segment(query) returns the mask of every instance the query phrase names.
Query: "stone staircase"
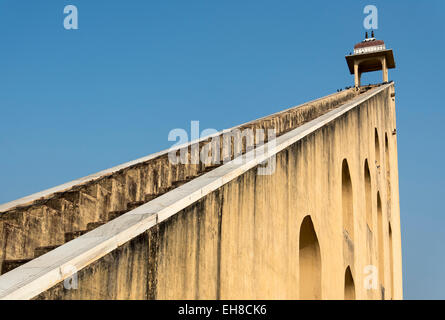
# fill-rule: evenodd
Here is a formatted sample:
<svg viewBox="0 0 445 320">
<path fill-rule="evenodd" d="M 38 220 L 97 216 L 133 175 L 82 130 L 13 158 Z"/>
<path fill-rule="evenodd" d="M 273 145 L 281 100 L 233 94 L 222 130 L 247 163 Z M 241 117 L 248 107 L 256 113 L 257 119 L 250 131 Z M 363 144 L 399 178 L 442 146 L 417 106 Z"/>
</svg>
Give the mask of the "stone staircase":
<svg viewBox="0 0 445 320">
<path fill-rule="evenodd" d="M 211 165 L 205 167 L 195 176 L 189 176 L 182 180 L 173 181 L 169 187 L 161 187 L 156 193 L 150 194 L 146 194 L 144 197 L 144 201 L 138 201 L 128 202 L 125 210 L 112 211 L 107 214 L 107 218 L 102 221 L 93 221 L 87 224 L 85 229 L 72 231 L 64 233 L 64 240 L 57 244 L 39 247 L 35 248 L 33 256 L 23 257 L 17 259 L 3 260 L 1 270 L 1 274 L 4 274 L 32 260 L 45 254 L 70 241 L 75 239 L 116 218 L 160 196 L 214 169 L 221 165 Z M 77 198 L 77 195 L 73 192 L 72 196 Z M 60 200 L 58 204 L 60 206 Z"/>
<path fill-rule="evenodd" d="M 148 202 L 178 186 L 211 170 L 217 166 L 207 166 L 203 163 L 172 164 L 167 153 L 163 153 L 158 156 L 109 169 L 95 175 L 89 176 L 49 190 L 4 205 L 0 212 L 0 275 L 73 239 L 115 218 L 133 208 Z M 236 130 L 252 129 L 257 140 L 257 130 L 261 129 L 263 133 L 269 129 L 275 129 L 277 137 L 333 109 L 360 94 L 354 89 L 350 89 L 262 118 L 237 127 Z M 204 151 L 211 151 L 213 138 L 209 138 L 176 150 L 179 157 L 184 149 L 190 159 L 195 148 L 199 155 Z M 223 131 L 217 137 L 220 142 L 220 153 L 225 161 L 238 157 L 233 146 L 225 155 L 223 145 L 225 140 Z M 247 139 L 242 139 L 242 154 L 247 151 Z M 267 143 L 269 136 L 267 132 L 267 138 L 262 134 L 260 139 Z"/>
</svg>

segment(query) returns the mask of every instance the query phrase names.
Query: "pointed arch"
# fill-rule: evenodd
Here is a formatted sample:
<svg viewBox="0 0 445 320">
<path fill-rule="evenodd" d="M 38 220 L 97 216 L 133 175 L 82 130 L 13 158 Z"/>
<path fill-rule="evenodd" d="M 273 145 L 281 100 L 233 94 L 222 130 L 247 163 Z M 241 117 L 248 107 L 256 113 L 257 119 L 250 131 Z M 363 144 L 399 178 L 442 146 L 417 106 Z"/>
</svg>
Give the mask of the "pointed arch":
<svg viewBox="0 0 445 320">
<path fill-rule="evenodd" d="M 385 153 L 386 167 L 386 171 L 389 172 L 390 172 L 390 167 L 389 150 L 389 145 L 388 136 L 386 132 L 385 135 Z"/>
<path fill-rule="evenodd" d="M 392 234 L 392 230 L 390 222 L 388 225 L 389 231 L 389 241 L 390 259 L 390 275 L 391 293 L 391 297 L 393 300 L 394 296 L 394 280 L 393 261 L 393 251 Z"/>
<path fill-rule="evenodd" d="M 392 216 L 391 215 L 391 173 L 390 162 L 389 147 L 388 136 L 386 132 L 385 134 L 385 160 L 386 174 L 386 178 L 387 196 L 387 203 L 388 217 Z"/>
<path fill-rule="evenodd" d="M 372 208 L 372 188 L 370 171 L 368 161 L 369 160 L 365 159 L 364 170 L 365 193 L 365 203 L 366 217 L 366 221 L 370 231 L 374 230 L 373 229 Z"/>
<path fill-rule="evenodd" d="M 379 191 L 377 194 L 377 200 L 378 232 L 378 257 L 379 267 L 378 272 L 379 276 L 379 280 L 381 287 L 384 287 L 384 248 L 383 227 L 383 222 L 382 205 Z"/>
<path fill-rule="evenodd" d="M 299 277 L 300 299 L 309 300 L 316 300 L 321 299 L 321 254 L 318 240 L 311 217 L 309 215 L 304 218 L 300 228 L 299 241 Z"/>
<path fill-rule="evenodd" d="M 347 300 L 354 300 L 356 299 L 355 292 L 355 286 L 354 281 L 350 267 L 348 266 L 346 269 L 345 274 L 345 278 L 344 295 L 344 299 Z"/>
<path fill-rule="evenodd" d="M 345 158 L 342 163 L 342 208 L 343 226 L 351 241 L 353 241 L 354 235 L 354 225 L 353 204 L 353 193 L 352 184 L 348 162 Z"/>
<path fill-rule="evenodd" d="M 375 128 L 374 136 L 375 148 L 375 163 L 378 168 L 380 167 L 380 148 L 379 137 L 377 128 Z"/>
</svg>

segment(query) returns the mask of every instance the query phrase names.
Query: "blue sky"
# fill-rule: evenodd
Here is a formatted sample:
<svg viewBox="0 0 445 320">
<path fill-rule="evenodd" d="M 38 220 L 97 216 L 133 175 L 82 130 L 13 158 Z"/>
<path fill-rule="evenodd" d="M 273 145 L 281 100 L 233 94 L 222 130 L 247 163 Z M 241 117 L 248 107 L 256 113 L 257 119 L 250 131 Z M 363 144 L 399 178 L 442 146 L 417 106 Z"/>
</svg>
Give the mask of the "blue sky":
<svg viewBox="0 0 445 320">
<path fill-rule="evenodd" d="M 379 8 L 379 27 L 375 34 L 395 50 L 397 70 L 390 70 L 390 78 L 396 81 L 399 162 L 405 298 L 445 298 L 445 255 L 442 246 L 445 241 L 445 214 L 440 199 L 444 196 L 445 174 L 443 170 L 445 106 L 442 97 L 445 48 L 443 19 L 445 1 L 417 1 L 272 1 L 253 0 L 197 1 L 160 1 L 50 0 L 40 1 L 4 0 L 0 3 L 0 124 L 0 204 L 169 147 L 168 134 L 172 128 L 190 129 L 190 120 L 199 120 L 202 128 L 227 128 L 333 92 L 337 89 L 354 84 L 343 58 L 364 35 L 364 5 L 373 4 Z M 63 7 L 71 3 L 79 9 L 79 29 L 68 31 L 63 28 Z M 364 83 L 380 81 L 381 74 L 364 75 Z"/>
</svg>

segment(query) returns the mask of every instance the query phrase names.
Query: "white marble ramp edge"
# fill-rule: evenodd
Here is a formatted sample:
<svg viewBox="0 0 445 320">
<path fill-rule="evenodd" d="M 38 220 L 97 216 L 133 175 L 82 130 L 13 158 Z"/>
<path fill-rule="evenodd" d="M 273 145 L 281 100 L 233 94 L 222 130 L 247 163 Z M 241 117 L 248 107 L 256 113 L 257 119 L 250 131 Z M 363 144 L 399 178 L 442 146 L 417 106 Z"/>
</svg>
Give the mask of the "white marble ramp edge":
<svg viewBox="0 0 445 320">
<path fill-rule="evenodd" d="M 19 206 L 27 205 L 37 200 L 48 197 L 55 193 L 67 191 L 74 187 L 82 185 L 99 179 L 130 167 L 156 158 L 168 154 L 170 148 L 159 152 L 151 154 L 141 158 L 107 169 L 101 171 L 63 184 L 8 202 L 0 205 L 0 213 L 1 213 Z M 337 95 L 339 93 L 334 93 L 313 100 L 275 113 L 261 118 L 259 118 L 231 128 L 222 130 L 216 133 L 191 141 L 181 145 L 176 146 L 171 150 L 178 150 L 183 148 L 222 134 L 229 132 L 233 130 L 252 123 L 287 112 L 293 109 L 308 105 L 327 98 Z"/>
<path fill-rule="evenodd" d="M 98 259 L 187 207 L 250 169 L 255 167 L 279 152 L 344 114 L 358 105 L 392 85 L 391 83 L 373 89 L 355 98 L 349 102 L 287 133 L 280 136 L 275 140 L 257 148 L 234 160 L 225 164 L 127 213 L 51 251 L 5 274 L 0 277 L 0 299 L 4 300 L 13 299 L 30 299 L 47 290 Z"/>
</svg>

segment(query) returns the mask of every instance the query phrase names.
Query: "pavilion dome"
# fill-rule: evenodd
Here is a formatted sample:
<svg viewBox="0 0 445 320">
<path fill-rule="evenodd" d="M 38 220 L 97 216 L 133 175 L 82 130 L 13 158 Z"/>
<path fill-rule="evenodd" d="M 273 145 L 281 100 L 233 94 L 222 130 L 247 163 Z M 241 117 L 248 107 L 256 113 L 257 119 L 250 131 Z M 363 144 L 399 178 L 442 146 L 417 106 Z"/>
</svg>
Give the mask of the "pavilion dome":
<svg viewBox="0 0 445 320">
<path fill-rule="evenodd" d="M 383 40 L 378 40 L 374 38 L 368 38 L 357 44 L 354 47 L 354 54 L 360 54 L 367 53 L 384 50 L 386 49 L 385 44 Z"/>
</svg>

